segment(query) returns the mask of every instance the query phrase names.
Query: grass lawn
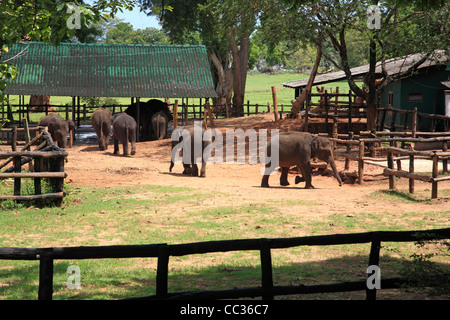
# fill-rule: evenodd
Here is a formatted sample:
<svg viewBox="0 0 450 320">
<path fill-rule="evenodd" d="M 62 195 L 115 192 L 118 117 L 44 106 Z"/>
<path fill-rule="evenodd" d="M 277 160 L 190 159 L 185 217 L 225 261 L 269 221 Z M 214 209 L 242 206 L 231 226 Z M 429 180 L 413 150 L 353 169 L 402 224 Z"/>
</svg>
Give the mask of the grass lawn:
<svg viewBox="0 0 450 320">
<path fill-rule="evenodd" d="M 218 240 L 287 237 L 296 237 L 298 229 L 307 228 L 311 234 L 327 234 L 331 224 L 346 234 L 362 228 L 369 230 L 386 230 L 386 225 L 380 221 L 380 213 L 364 212 L 352 217 L 331 215 L 326 219 L 318 220 L 313 218 L 300 220 L 294 215 L 286 214 L 291 207 L 300 212 L 319 205 L 313 201 L 299 200 L 285 201 L 264 201 L 247 205 L 212 206 L 200 210 L 196 208 L 199 203 L 212 203 L 222 197 L 231 195 L 181 187 L 137 186 L 86 188 L 67 185 L 68 194 L 62 207 L 38 207 L 17 204 L 8 201 L 0 204 L 0 242 L 3 247 L 49 247 L 156 244 L 161 243 L 176 244 Z M 121 259 L 57 260 L 54 265 L 54 299 L 117 299 L 155 294 L 155 283 L 157 260 L 153 258 Z M 352 281 L 364 279 L 370 245 L 365 244 L 316 247 L 298 247 L 272 251 L 275 285 L 303 284 L 308 285 Z M 169 292 L 206 289 L 214 290 L 244 287 L 260 286 L 260 268 L 259 253 L 250 251 L 224 252 L 170 258 L 169 268 Z M 0 260 L 0 299 L 32 300 L 37 298 L 39 263 L 35 261 L 16 261 Z M 384 277 L 397 276 L 398 272 L 407 266 L 409 255 L 415 247 L 413 243 L 401 244 L 383 244 L 384 253 L 382 257 Z M 404 223 L 393 230 L 406 230 L 422 227 L 415 224 L 426 213 L 420 212 L 406 212 L 399 216 L 390 216 L 392 220 L 401 219 Z M 68 278 L 67 269 L 73 265 L 81 269 L 81 289 L 68 289 L 67 284 Z M 425 227 L 445 228 L 445 217 L 448 212 L 429 212 L 433 218 Z M 381 197 L 393 204 L 404 202 L 404 195 L 384 192 L 374 194 L 369 197 Z M 327 295 L 327 299 L 364 299 L 364 292 Z M 305 297 L 309 299 L 322 299 L 322 294 Z M 2 191 L 11 186 L 2 182 Z M 439 267 L 449 267 L 445 264 L 438 263 Z"/>
<path fill-rule="evenodd" d="M 291 102 L 295 97 L 295 90 L 290 88 L 283 87 L 282 83 L 290 81 L 297 80 L 309 77 L 309 74 L 283 73 L 270 75 L 270 74 L 255 73 L 249 72 L 247 79 L 245 99 L 245 104 L 249 103 L 253 105 L 257 104 L 261 107 L 258 108 L 259 112 L 266 111 L 268 104 L 273 105 L 272 86 L 276 86 L 277 102 L 278 106 L 283 106 L 283 110 L 286 112 L 290 111 Z M 349 88 L 347 81 L 339 81 L 323 85 L 328 92 L 336 92 L 336 87 L 339 87 L 339 92 L 348 94 Z M 53 105 L 72 105 L 72 97 L 64 97 L 52 96 L 49 101 Z M 131 102 L 131 98 L 112 98 L 119 105 L 129 105 Z M 44 114 L 38 113 L 30 114 L 30 121 L 37 122 Z M 10 98 L 10 104 L 19 104 L 19 97 L 12 95 Z M 188 104 L 199 104 L 199 99 L 188 99 Z M 172 103 L 177 99 L 181 105 L 182 99 L 171 98 Z M 30 97 L 25 95 L 25 102 L 28 103 Z M 64 109 L 60 109 L 61 115 L 65 117 Z M 255 112 L 255 107 L 250 107 L 251 112 Z M 142 101 L 146 101 L 151 98 L 141 98 Z M 18 119 L 18 114 L 14 117 Z M 203 98 L 202 103 L 205 103 Z"/>
</svg>

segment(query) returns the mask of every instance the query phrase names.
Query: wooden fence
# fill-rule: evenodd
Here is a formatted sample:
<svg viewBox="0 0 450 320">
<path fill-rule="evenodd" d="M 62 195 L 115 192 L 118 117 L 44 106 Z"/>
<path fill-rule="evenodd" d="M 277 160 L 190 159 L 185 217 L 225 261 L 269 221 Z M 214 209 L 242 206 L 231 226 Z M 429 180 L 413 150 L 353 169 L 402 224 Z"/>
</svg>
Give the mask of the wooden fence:
<svg viewBox="0 0 450 320">
<path fill-rule="evenodd" d="M 450 239 L 450 228 L 442 229 L 414 231 L 385 231 L 350 234 L 341 234 L 292 238 L 254 239 L 214 241 L 172 245 L 163 244 L 141 245 L 127 245 L 84 247 L 26 248 L 0 248 L 0 259 L 9 260 L 40 260 L 38 300 L 51 300 L 53 288 L 54 260 L 75 259 L 136 258 L 157 258 L 156 291 L 155 295 L 134 299 L 234 299 L 248 297 L 261 297 L 265 300 L 272 300 L 274 296 L 281 295 L 359 291 L 366 291 L 366 299 L 375 301 L 377 290 L 368 288 L 367 280 L 341 283 L 307 286 L 303 285 L 275 286 L 273 280 L 273 270 L 271 254 L 271 249 L 283 249 L 300 246 L 313 246 L 336 245 L 370 243 L 371 247 L 367 266 L 379 266 L 381 242 L 405 242 Z M 261 273 L 261 286 L 225 290 L 178 292 L 169 292 L 168 281 L 169 261 L 170 257 L 219 252 L 244 251 L 260 251 Z M 397 278 L 381 279 L 381 289 L 398 288 L 405 283 L 405 279 Z"/>
<path fill-rule="evenodd" d="M 402 147 L 407 153 L 408 147 L 416 143 L 426 144 L 436 143 L 441 144 L 441 148 L 442 152 L 433 151 L 438 154 L 439 160 L 443 160 L 443 174 L 448 172 L 447 164 L 448 160 L 447 152 L 450 141 L 450 133 L 437 133 L 440 135 L 424 132 L 416 132 L 415 136 L 431 136 L 431 138 L 416 138 L 408 137 L 409 133 L 403 135 L 399 133 L 374 132 L 372 133 L 363 133 L 359 136 L 355 136 L 351 133 L 348 135 L 339 134 L 338 138 L 329 138 L 334 144 L 334 153 L 335 157 L 341 157 L 345 158 L 345 170 L 349 170 L 349 160 L 358 161 L 358 169 L 356 173 L 348 173 L 346 174 L 356 176 L 359 184 L 363 184 L 364 170 L 364 161 L 380 162 L 384 162 L 388 161 L 387 156 L 390 148 L 395 148 Z M 401 170 L 401 160 L 406 159 L 404 153 L 402 156 L 392 158 L 397 164 L 398 170 Z M 431 159 L 431 153 L 421 153 L 418 151 L 417 156 L 426 157 Z M 399 134 L 401 137 L 394 137 Z M 371 135 L 376 137 L 369 137 Z M 382 144 L 388 144 L 387 146 Z"/>
<path fill-rule="evenodd" d="M 448 116 L 422 113 L 418 112 L 416 107 L 414 110 L 406 110 L 390 108 L 377 108 L 378 116 L 377 131 L 384 131 L 388 130 L 392 132 L 403 131 L 403 132 L 410 131 L 412 137 L 415 137 L 415 132 L 423 130 L 422 131 L 437 132 L 450 132 L 450 117 Z"/>
<path fill-rule="evenodd" d="M 450 152 L 438 152 L 434 151 L 430 152 L 424 151 L 407 150 L 399 148 L 389 147 L 387 148 L 388 156 L 388 168 L 384 168 L 384 174 L 389 176 L 389 189 L 395 189 L 395 181 L 394 177 L 401 177 L 409 179 L 409 192 L 414 194 L 414 181 L 417 180 L 432 183 L 432 191 L 431 198 L 434 199 L 438 197 L 438 183 L 444 181 L 450 180 L 450 175 L 445 175 L 439 176 L 439 168 L 438 170 L 439 161 L 442 160 L 443 164 L 443 173 L 448 173 L 447 162 L 450 157 Z M 431 175 L 420 174 L 414 173 L 415 166 L 414 165 L 414 161 L 418 156 L 422 159 L 427 159 L 432 161 Z M 402 170 L 401 168 L 394 169 L 394 154 L 409 157 L 409 171 Z"/>
<path fill-rule="evenodd" d="M 348 132 L 353 132 L 353 125 L 352 123 L 354 118 L 366 118 L 367 116 L 366 107 L 361 100 L 359 101 L 358 97 L 350 91 L 348 94 L 338 93 L 329 93 L 325 90 L 316 94 L 307 92 L 307 99 L 306 99 L 304 116 L 305 120 L 305 129 L 308 130 L 309 119 L 316 118 L 321 118 L 325 119 L 325 123 L 328 124 L 330 119 L 335 122 L 340 118 L 346 118 L 348 122 Z M 314 97 L 318 97 L 318 102 L 311 102 Z M 331 135 L 327 124 L 326 129 L 328 134 Z"/>
<path fill-rule="evenodd" d="M 52 140 L 51 136 L 47 132 L 43 131 L 27 144 L 20 151 L 0 152 L 0 159 L 7 159 L 0 164 L 0 170 L 12 162 L 12 166 L 0 173 L 0 180 L 7 179 L 14 179 L 14 191 L 13 195 L 1 195 L 0 200 L 33 201 L 40 203 L 45 200 L 50 199 L 54 200 L 56 205 L 60 206 L 65 195 L 64 186 L 64 179 L 67 175 L 64 171 L 64 163 L 68 153 L 65 149 L 59 148 Z M 21 195 L 21 179 L 30 178 L 34 180 L 34 195 Z M 42 179 L 48 179 L 52 192 L 42 193 Z M 22 172 L 22 166 L 28 163 L 30 164 L 30 172 Z M 34 151 L 27 151 L 34 144 L 38 144 Z"/>
</svg>

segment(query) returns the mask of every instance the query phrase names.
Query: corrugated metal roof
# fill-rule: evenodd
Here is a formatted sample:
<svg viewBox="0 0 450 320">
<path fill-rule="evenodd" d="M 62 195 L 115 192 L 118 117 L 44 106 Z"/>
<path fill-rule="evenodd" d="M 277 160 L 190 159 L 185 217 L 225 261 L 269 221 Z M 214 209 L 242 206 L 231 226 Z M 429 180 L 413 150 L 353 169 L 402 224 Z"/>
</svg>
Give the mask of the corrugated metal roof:
<svg viewBox="0 0 450 320">
<path fill-rule="evenodd" d="M 62 96 L 132 97 L 175 98 L 197 98 L 216 97 L 207 54 L 204 46 L 156 45 L 94 44 L 63 43 L 56 47 L 51 45 L 37 42 L 24 42 L 13 46 L 8 53 L 2 53 L 2 60 L 9 59 L 25 49 L 24 54 L 10 61 L 18 70 L 17 78 L 4 93 L 11 94 Z"/>
<path fill-rule="evenodd" d="M 385 64 L 386 70 L 389 75 L 397 74 L 405 71 L 412 65 L 420 60 L 424 56 L 421 54 L 413 54 L 405 57 L 395 58 L 387 60 Z M 323 84 L 346 79 L 344 70 L 332 73 L 317 75 L 314 80 L 314 85 Z M 446 63 L 449 58 L 441 51 L 437 51 L 433 56 L 420 65 L 418 69 L 421 69 L 433 66 L 437 64 Z M 369 64 L 350 69 L 353 78 L 361 77 L 369 72 Z M 293 88 L 306 87 L 309 77 L 304 79 L 291 81 L 281 84 L 285 87 Z M 381 73 L 382 69 L 381 62 L 376 63 L 376 73 Z"/>
</svg>

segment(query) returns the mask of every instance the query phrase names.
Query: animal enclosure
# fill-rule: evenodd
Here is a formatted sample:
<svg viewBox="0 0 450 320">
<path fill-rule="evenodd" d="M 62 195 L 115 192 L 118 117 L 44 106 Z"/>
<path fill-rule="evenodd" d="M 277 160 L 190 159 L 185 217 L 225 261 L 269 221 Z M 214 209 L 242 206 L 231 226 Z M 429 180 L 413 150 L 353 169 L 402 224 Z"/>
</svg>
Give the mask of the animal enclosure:
<svg viewBox="0 0 450 320">
<path fill-rule="evenodd" d="M 64 186 L 64 179 L 68 176 L 64 171 L 64 163 L 67 156 L 68 152 L 54 144 L 50 135 L 47 132 L 43 131 L 30 141 L 19 151 L 4 152 L 0 152 L 0 159 L 5 159 L 0 165 L 0 169 L 5 167 L 12 162 L 12 166 L 1 172 L 0 173 L 0 180 L 10 179 L 14 179 L 14 188 L 13 195 L 1 195 L 0 200 L 29 201 L 34 201 L 39 204 L 46 200 L 53 200 L 57 206 L 60 206 L 65 195 Z M 34 179 L 34 195 L 21 195 L 21 189 L 22 179 Z M 42 183 L 44 179 L 48 179 L 52 192 L 42 193 Z M 29 171 L 26 172 L 21 169 L 25 164 L 29 164 Z M 38 145 L 32 152 L 30 147 L 36 144 Z"/>
</svg>

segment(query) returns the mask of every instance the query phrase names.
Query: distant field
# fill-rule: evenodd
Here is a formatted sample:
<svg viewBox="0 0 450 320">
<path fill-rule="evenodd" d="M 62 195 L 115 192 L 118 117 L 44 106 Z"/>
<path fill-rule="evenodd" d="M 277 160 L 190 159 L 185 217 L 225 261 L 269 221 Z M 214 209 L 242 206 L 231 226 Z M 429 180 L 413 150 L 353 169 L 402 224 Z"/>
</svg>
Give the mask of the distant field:
<svg viewBox="0 0 450 320">
<path fill-rule="evenodd" d="M 272 86 L 276 86 L 277 101 L 278 105 L 290 106 L 292 101 L 295 97 L 295 93 L 294 89 L 283 87 L 282 83 L 290 81 L 297 80 L 309 77 L 309 74 L 287 73 L 281 73 L 272 75 L 259 73 L 249 73 L 247 78 L 245 99 L 245 103 L 248 103 L 252 105 L 257 104 L 264 106 L 268 104 L 273 105 L 272 90 Z M 339 87 L 339 91 L 342 93 L 346 93 L 350 90 L 347 81 L 340 81 L 323 85 L 329 92 L 336 92 L 336 87 Z M 52 96 L 50 100 L 52 105 L 72 105 L 72 98 L 68 97 Z M 113 98 L 120 105 L 127 105 L 131 103 L 131 98 Z M 10 96 L 10 103 L 14 105 L 19 103 L 19 96 Z M 199 104 L 199 99 L 188 99 L 188 104 Z M 181 104 L 182 99 L 171 98 L 171 102 L 178 100 Z M 29 100 L 29 96 L 25 96 L 25 101 L 27 104 Z M 143 98 L 140 100 L 146 101 L 152 97 Z M 289 107 L 284 110 L 289 111 Z M 313 92 L 316 92 L 315 87 Z"/>
</svg>

